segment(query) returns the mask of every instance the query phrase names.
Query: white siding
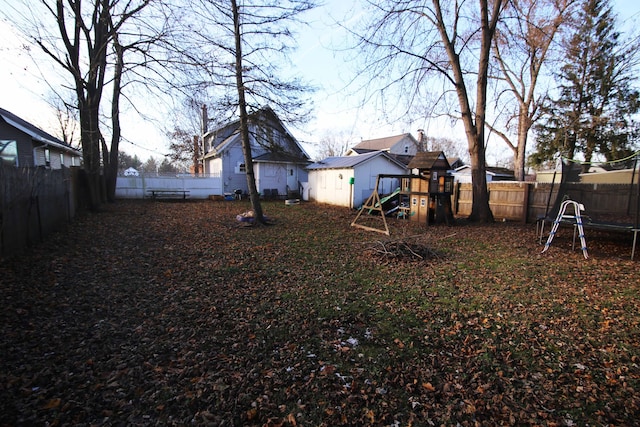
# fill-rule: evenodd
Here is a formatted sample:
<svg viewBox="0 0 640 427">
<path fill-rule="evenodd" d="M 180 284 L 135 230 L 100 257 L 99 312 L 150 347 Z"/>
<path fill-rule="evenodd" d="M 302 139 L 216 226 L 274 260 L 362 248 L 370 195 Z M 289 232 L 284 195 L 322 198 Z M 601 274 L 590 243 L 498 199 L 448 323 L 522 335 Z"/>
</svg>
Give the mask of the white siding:
<svg viewBox="0 0 640 427">
<path fill-rule="evenodd" d="M 350 168 L 348 169 L 331 169 L 311 170 L 308 175 L 309 181 L 309 198 L 313 201 L 330 204 L 338 206 L 350 207 L 350 198 L 351 186 L 348 181 L 354 176 L 354 170 Z"/>
<path fill-rule="evenodd" d="M 309 199 L 315 201 L 340 206 L 357 208 L 361 206 L 373 192 L 378 174 L 406 174 L 405 169 L 383 157 L 377 157 L 357 165 L 353 168 L 337 169 L 319 169 L 309 171 Z M 388 194 L 396 189 L 398 183 L 391 180 L 384 180 L 379 192 Z M 354 184 L 350 186 L 349 181 L 353 176 Z"/>
<path fill-rule="evenodd" d="M 413 140 L 406 136 L 403 138 L 391 147 L 390 147 L 389 151 L 391 154 L 404 155 L 410 155 L 415 156 L 417 152 L 417 147 Z"/>
<path fill-rule="evenodd" d="M 269 190 L 278 189 L 278 195 L 287 195 L 287 177 L 288 169 L 286 164 L 280 163 L 275 163 L 261 162 L 256 164 L 254 168 L 256 179 L 256 184 L 259 192 L 263 195 L 265 189 Z"/>
<path fill-rule="evenodd" d="M 406 174 L 405 169 L 383 157 L 376 157 L 362 164 L 356 166 L 355 173 L 355 180 L 353 200 L 353 206 L 358 207 L 364 203 L 374 190 L 378 174 Z M 395 190 L 394 186 L 398 186 L 389 180 L 383 180 L 381 187 L 378 191 L 382 194 L 389 193 Z"/>
</svg>

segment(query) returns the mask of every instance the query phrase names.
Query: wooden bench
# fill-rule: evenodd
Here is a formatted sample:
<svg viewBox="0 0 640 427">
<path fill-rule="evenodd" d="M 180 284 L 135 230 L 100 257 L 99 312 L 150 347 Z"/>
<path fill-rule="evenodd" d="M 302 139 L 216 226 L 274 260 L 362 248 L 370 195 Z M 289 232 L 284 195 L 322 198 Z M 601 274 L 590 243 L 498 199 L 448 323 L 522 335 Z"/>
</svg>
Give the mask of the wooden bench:
<svg viewBox="0 0 640 427">
<path fill-rule="evenodd" d="M 190 190 L 170 189 L 148 189 L 147 192 L 151 198 L 155 199 L 162 198 L 177 198 L 186 199 L 189 195 Z"/>
</svg>

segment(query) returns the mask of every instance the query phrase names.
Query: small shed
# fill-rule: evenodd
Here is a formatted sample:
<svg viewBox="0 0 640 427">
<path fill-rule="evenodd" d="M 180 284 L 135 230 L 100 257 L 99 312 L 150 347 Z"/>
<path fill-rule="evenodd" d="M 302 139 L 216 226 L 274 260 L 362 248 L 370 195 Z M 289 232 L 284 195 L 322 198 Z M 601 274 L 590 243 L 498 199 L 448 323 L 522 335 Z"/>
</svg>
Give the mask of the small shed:
<svg viewBox="0 0 640 427">
<path fill-rule="evenodd" d="M 308 185 L 309 199 L 317 202 L 353 208 L 359 207 L 369 197 L 376 186 L 378 175 L 383 174 L 395 175 L 406 174 L 406 167 L 392 156 L 385 152 L 377 151 L 357 155 L 334 157 L 328 157 L 307 167 L 309 180 Z M 389 182 L 384 184 L 389 188 L 378 189 L 382 192 L 391 192 L 400 186 L 400 182 Z"/>
<path fill-rule="evenodd" d="M 451 197 L 453 190 L 453 176 L 449 174 L 450 165 L 443 151 L 419 152 L 407 166 L 416 177 L 412 178 L 409 186 L 410 216 L 411 220 L 428 224 L 432 222 L 445 222 L 449 225 L 453 220 Z"/>
</svg>

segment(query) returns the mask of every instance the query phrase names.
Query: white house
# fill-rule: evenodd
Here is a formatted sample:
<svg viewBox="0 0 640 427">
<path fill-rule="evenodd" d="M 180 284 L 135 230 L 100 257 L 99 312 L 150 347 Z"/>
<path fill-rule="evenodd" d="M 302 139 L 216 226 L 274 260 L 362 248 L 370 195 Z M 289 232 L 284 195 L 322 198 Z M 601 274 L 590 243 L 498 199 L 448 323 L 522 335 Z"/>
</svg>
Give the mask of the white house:
<svg viewBox="0 0 640 427">
<path fill-rule="evenodd" d="M 310 200 L 334 205 L 355 208 L 361 206 L 371 194 L 375 187 L 378 174 L 400 175 L 408 173 L 405 165 L 384 151 L 373 151 L 364 154 L 336 157 L 330 157 L 312 164 L 307 167 L 309 173 L 308 190 Z M 387 188 L 379 188 L 378 191 L 382 194 L 393 192 L 400 183 L 394 183 L 389 180 L 383 180 Z"/>
<path fill-rule="evenodd" d="M 249 115 L 249 130 L 253 164 L 257 189 L 263 196 L 292 196 L 300 194 L 301 183 L 307 181 L 307 172 L 305 168 L 310 162 L 308 155 L 271 108 L 266 107 Z M 238 190 L 248 192 L 245 163 L 239 129 L 239 119 L 204 134 L 204 149 L 203 164 L 205 173 L 220 176 L 224 193 L 232 193 Z"/>
<path fill-rule="evenodd" d="M 506 168 L 494 167 L 486 167 L 486 179 L 487 183 L 495 181 L 515 181 L 514 171 Z M 456 168 L 452 173 L 456 182 L 465 183 L 472 183 L 471 172 L 471 165 L 463 165 L 463 166 Z"/>
</svg>

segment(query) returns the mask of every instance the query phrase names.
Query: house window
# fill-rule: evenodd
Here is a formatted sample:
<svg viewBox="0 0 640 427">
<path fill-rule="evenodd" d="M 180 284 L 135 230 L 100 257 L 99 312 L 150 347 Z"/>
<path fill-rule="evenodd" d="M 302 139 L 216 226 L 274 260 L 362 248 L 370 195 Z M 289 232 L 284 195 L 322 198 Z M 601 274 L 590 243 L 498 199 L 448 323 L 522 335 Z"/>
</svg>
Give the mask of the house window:
<svg viewBox="0 0 640 427">
<path fill-rule="evenodd" d="M 46 149 L 45 147 L 44 152 L 45 165 L 49 167 L 50 165 L 51 167 L 51 160 L 50 151 L 47 147 Z"/>
<path fill-rule="evenodd" d="M 18 166 L 17 161 L 17 145 L 16 141 L 12 140 L 0 140 L 0 161 L 7 165 L 14 166 Z"/>
<path fill-rule="evenodd" d="M 404 147 L 404 153 L 407 154 L 409 153 L 409 147 L 410 146 L 406 145 Z"/>
<path fill-rule="evenodd" d="M 239 174 L 243 174 L 246 173 L 246 167 L 245 163 L 238 163 L 236 167 L 236 171 L 235 172 Z"/>
<path fill-rule="evenodd" d="M 60 165 L 64 165 L 65 164 L 64 159 L 64 153 L 61 153 L 59 154 L 60 158 Z"/>
</svg>

